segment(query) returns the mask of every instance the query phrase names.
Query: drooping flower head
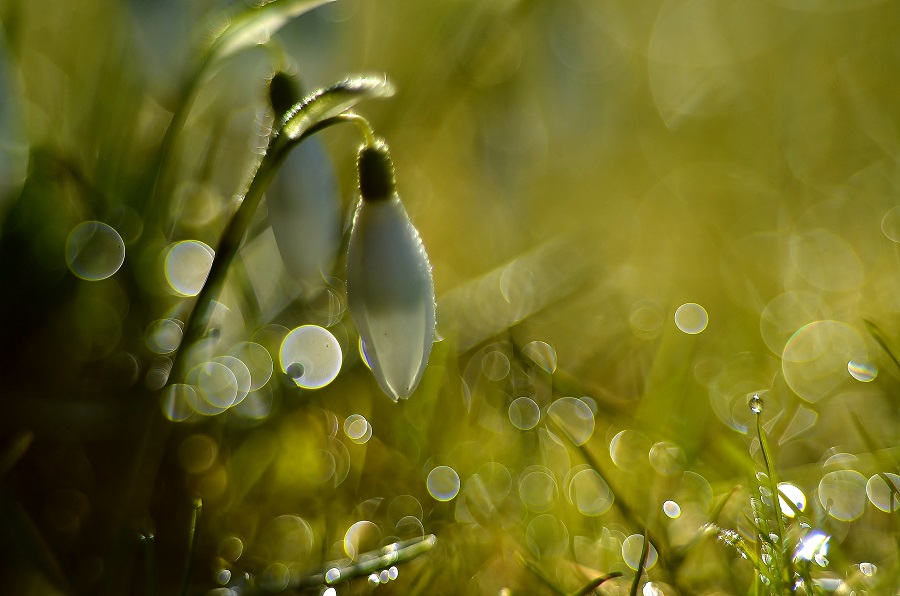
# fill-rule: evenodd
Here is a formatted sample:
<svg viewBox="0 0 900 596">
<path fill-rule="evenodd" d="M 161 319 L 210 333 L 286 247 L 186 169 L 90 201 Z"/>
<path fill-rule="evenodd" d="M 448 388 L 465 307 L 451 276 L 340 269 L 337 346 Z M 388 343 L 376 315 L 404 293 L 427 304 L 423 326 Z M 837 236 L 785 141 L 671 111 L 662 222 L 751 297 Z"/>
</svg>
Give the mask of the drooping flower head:
<svg viewBox="0 0 900 596">
<path fill-rule="evenodd" d="M 382 390 L 394 401 L 409 397 L 418 385 L 430 356 L 435 330 L 435 309 L 434 286 L 430 264 L 417 230 L 412 225 L 396 191 L 393 166 L 386 144 L 380 140 L 362 147 L 358 160 L 361 199 L 355 215 L 349 243 L 347 266 L 347 290 L 350 312 L 360 336 L 368 362 Z"/>
</svg>

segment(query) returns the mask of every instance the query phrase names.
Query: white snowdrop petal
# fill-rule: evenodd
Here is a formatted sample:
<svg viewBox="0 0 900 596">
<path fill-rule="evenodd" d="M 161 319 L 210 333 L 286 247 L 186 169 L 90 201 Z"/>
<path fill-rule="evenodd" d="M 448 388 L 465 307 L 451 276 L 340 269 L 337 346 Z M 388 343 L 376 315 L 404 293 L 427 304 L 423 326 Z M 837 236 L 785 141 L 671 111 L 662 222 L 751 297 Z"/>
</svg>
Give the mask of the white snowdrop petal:
<svg viewBox="0 0 900 596">
<path fill-rule="evenodd" d="M 426 366 L 433 342 L 435 323 L 434 288 L 430 265 L 422 243 L 398 197 L 394 196 L 388 199 L 361 201 L 355 217 L 349 246 L 347 270 L 348 298 L 351 315 L 366 347 L 373 373 L 384 392 L 395 401 L 409 396 L 418 384 Z"/>
</svg>

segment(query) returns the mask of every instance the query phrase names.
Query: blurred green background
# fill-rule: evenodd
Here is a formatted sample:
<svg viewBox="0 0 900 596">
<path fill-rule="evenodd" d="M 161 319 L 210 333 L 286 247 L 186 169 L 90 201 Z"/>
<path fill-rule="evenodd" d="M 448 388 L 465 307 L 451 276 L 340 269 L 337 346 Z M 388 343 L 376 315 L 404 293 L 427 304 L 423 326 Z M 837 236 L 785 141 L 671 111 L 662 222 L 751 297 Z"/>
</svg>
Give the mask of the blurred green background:
<svg viewBox="0 0 900 596">
<path fill-rule="evenodd" d="M 766 593 L 753 566 L 705 525 L 736 529 L 760 553 L 751 519 L 764 464 L 748 394 L 764 391 L 761 417 L 779 476 L 804 496 L 800 516 L 790 509 L 788 554 L 813 529 L 829 536 L 827 559 L 811 566 L 820 593 L 888 594 L 900 589 L 898 364 L 891 355 L 900 329 L 900 4 L 887 0 L 428 0 L 342 0 L 252 32 L 242 48 L 204 64 L 204 47 L 246 5 L 210 0 L 1 0 L 0 5 L 0 347 L 0 578 L 8 594 L 169 594 L 323 593 L 326 568 L 350 569 L 387 544 L 436 535 L 433 549 L 396 567 L 396 578 L 363 576 L 335 585 L 338 594 L 569 594 L 601 574 L 621 572 L 596 593 L 629 594 L 645 531 L 654 547 L 639 589 L 643 595 Z M 439 339 L 419 390 L 397 405 L 380 392 L 362 360 L 346 304 L 341 242 L 311 289 L 285 271 L 263 202 L 212 313 L 211 331 L 190 355 L 194 378 L 172 359 L 224 227 L 257 164 L 273 122 L 266 86 L 275 71 L 289 71 L 309 91 L 357 73 L 387 76 L 397 93 L 356 107 L 391 144 L 401 197 L 429 252 L 437 291 Z M 341 126 L 319 134 L 296 164 L 289 160 L 269 191 L 311 202 L 322 188 L 333 192 L 314 213 L 337 206 L 334 235 L 345 239 L 355 201 L 357 130 Z M 339 375 L 321 389 L 300 388 L 284 372 L 279 349 L 289 331 L 304 324 L 328 328 L 342 349 Z M 237 355 L 254 380 L 203 385 Z"/>
</svg>

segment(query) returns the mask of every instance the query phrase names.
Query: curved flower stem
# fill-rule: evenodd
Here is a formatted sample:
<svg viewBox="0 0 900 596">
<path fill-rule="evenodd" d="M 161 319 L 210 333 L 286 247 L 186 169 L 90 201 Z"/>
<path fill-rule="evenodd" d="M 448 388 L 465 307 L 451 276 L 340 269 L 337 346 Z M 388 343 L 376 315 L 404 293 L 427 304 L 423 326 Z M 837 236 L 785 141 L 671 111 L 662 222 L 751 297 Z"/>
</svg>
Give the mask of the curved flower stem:
<svg viewBox="0 0 900 596">
<path fill-rule="evenodd" d="M 212 312 L 213 301 L 220 294 L 230 266 L 242 244 L 260 202 L 271 181 L 290 150 L 305 139 L 326 128 L 343 123 L 352 123 L 361 129 L 367 143 L 375 138 L 374 131 L 366 119 L 353 113 L 343 113 L 321 121 L 311 127 L 296 139 L 273 138 L 268 149 L 253 176 L 239 206 L 226 225 L 206 281 L 197 297 L 195 304 L 187 320 L 181 346 L 176 354 L 170 379 L 181 379 L 184 374 L 184 348 L 189 347 L 202 338 L 206 331 Z"/>
</svg>

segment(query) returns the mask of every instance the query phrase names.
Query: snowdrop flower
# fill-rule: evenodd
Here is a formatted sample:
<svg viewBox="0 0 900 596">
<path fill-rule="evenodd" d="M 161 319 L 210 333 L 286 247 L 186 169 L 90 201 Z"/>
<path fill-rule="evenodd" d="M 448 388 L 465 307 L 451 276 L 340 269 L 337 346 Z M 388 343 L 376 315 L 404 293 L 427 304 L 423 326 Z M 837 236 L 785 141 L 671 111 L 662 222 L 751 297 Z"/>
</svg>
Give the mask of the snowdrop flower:
<svg viewBox="0 0 900 596">
<path fill-rule="evenodd" d="M 350 313 L 362 340 L 364 351 L 380 387 L 394 401 L 410 397 L 419 383 L 431 352 L 435 329 L 435 310 L 434 287 L 430 264 L 421 241 L 396 192 L 393 168 L 387 146 L 381 140 L 362 148 L 358 160 L 361 199 L 355 215 L 349 243 L 347 265 L 347 290 Z"/>
</svg>

